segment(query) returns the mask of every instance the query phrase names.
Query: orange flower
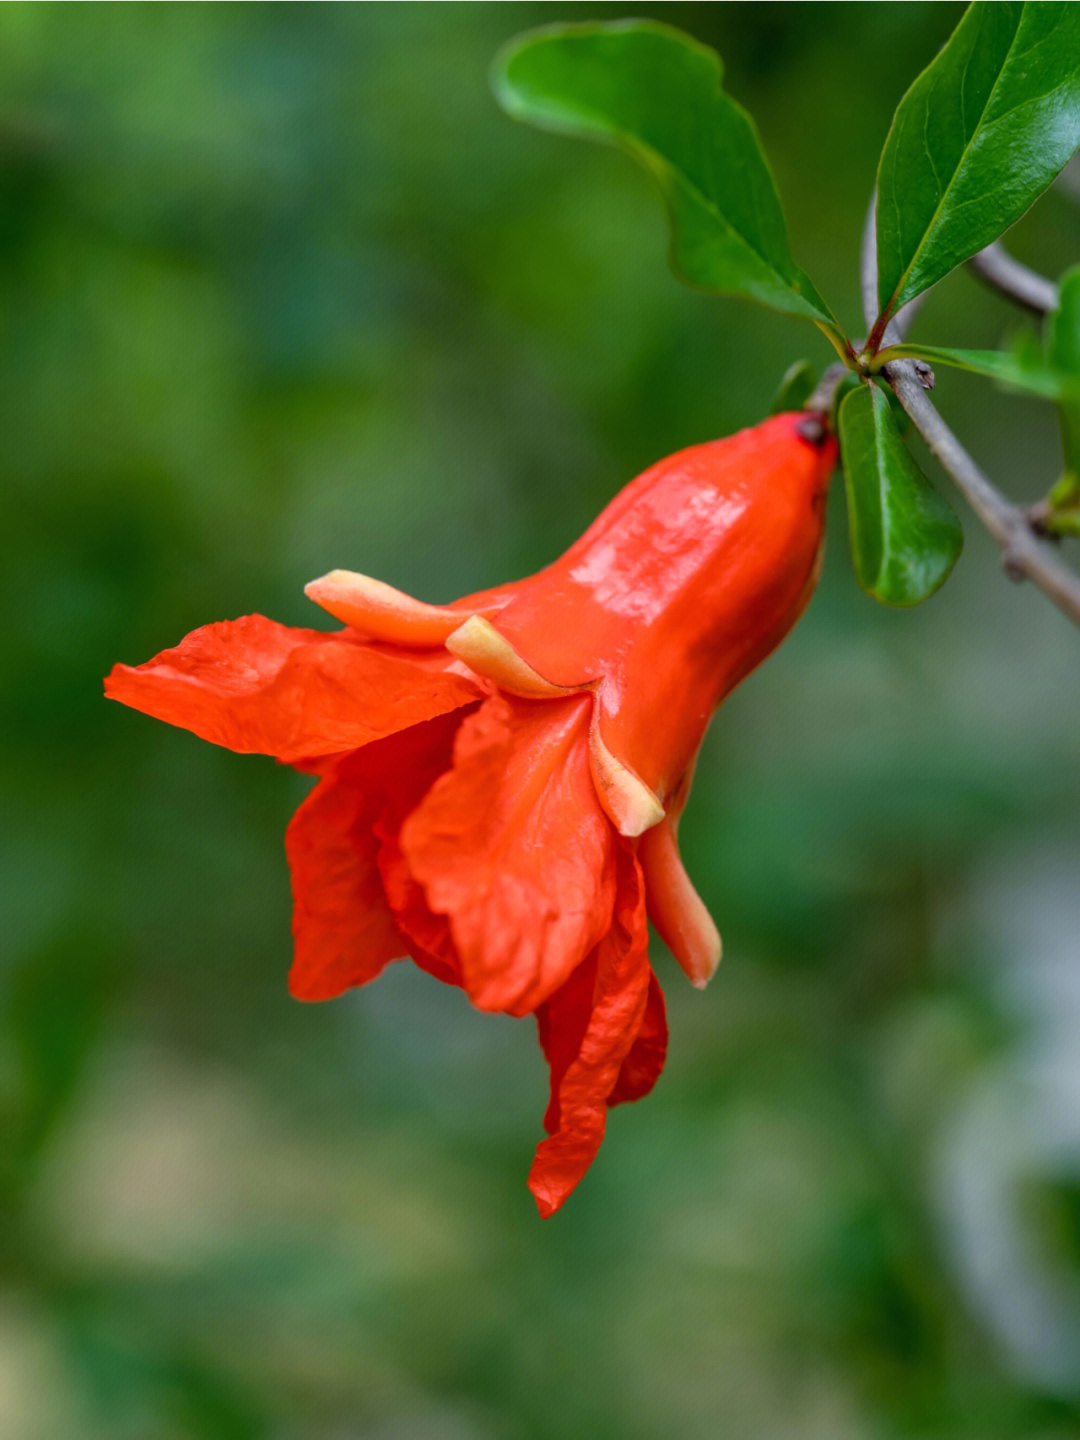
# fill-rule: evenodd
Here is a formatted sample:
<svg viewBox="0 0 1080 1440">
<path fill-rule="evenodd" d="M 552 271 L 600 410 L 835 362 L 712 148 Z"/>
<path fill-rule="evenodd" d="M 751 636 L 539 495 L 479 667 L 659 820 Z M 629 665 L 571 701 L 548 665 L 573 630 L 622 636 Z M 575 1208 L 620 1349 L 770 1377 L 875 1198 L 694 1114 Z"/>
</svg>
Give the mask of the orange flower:
<svg viewBox="0 0 1080 1440">
<path fill-rule="evenodd" d="M 704 986 L 720 959 L 720 937 L 678 859 L 676 832 L 705 728 L 721 699 L 781 641 L 808 601 L 818 573 L 826 486 L 836 448 L 815 417 L 792 414 L 665 459 L 628 486 L 559 561 L 531 578 L 442 607 L 424 604 L 369 578 L 337 570 L 306 587 L 310 597 L 348 627 L 334 634 L 288 628 L 257 615 L 204 627 L 141 667 L 116 666 L 106 682 L 107 695 L 236 751 L 269 754 L 321 778 L 288 827 L 286 842 L 295 898 L 292 992 L 302 999 L 325 999 L 373 979 L 389 961 L 407 954 L 435 977 L 463 988 L 479 1009 L 535 1016 L 551 1075 L 551 1098 L 529 1182 L 543 1216 L 558 1209 L 586 1171 L 602 1141 L 607 1106 L 646 1095 L 663 1069 L 667 1039 L 663 997 L 648 960 L 647 914 L 693 983 Z"/>
</svg>

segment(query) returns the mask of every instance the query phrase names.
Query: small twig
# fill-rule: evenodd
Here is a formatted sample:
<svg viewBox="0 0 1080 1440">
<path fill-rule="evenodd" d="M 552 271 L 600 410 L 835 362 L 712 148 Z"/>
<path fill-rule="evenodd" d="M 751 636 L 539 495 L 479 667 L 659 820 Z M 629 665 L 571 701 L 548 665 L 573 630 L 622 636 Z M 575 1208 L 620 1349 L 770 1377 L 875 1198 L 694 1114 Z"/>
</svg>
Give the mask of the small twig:
<svg viewBox="0 0 1080 1440">
<path fill-rule="evenodd" d="M 840 362 L 834 362 L 824 371 L 815 388 L 802 407 L 806 412 L 827 415 L 831 412 L 837 391 L 842 383 L 852 372 L 849 367 Z"/>
<path fill-rule="evenodd" d="M 823 373 L 814 390 L 802 407 L 809 412 L 828 413 L 832 410 L 838 389 L 847 377 L 853 373 L 852 367 L 842 361 L 833 363 Z M 925 295 L 919 295 L 905 305 L 893 320 L 887 331 L 891 343 L 896 343 L 900 340 L 922 305 Z M 929 390 L 935 385 L 932 369 L 924 361 L 914 361 L 915 371 L 924 387 Z M 876 294 L 867 299 L 864 274 L 864 306 L 876 305 Z M 876 279 L 872 279 L 871 284 L 876 286 Z"/>
<path fill-rule="evenodd" d="M 968 261 L 970 268 L 992 288 L 1034 314 L 1042 316 L 1056 309 L 1059 303 L 1058 288 L 1054 283 L 1019 262 L 1006 251 L 1000 242 L 995 241 Z"/>
<path fill-rule="evenodd" d="M 1028 513 L 1005 498 L 983 474 L 930 402 L 912 360 L 900 360 L 887 363 L 882 372 L 914 425 L 977 516 L 1001 546 L 1003 568 L 1012 579 L 1029 579 L 1075 623 L 1080 625 L 1080 575 L 1063 563 L 1048 543 L 1034 534 Z M 876 246 L 874 204 L 872 199 L 864 231 L 861 271 L 861 287 L 866 324 L 872 325 L 877 309 Z M 894 318 L 884 332 L 884 344 L 899 343 L 903 336 Z"/>
<path fill-rule="evenodd" d="M 1027 512 L 1005 500 L 979 470 L 911 375 L 902 371 L 908 362 L 901 361 L 885 366 L 884 373 L 906 412 L 934 455 L 954 481 L 969 504 L 1001 546 L 1003 567 L 1011 579 L 1028 578 L 1074 622 L 1080 626 L 1080 577 L 1033 533 Z"/>
<path fill-rule="evenodd" d="M 861 290 L 865 322 L 869 327 L 879 323 L 877 289 L 875 191 L 872 196 L 864 228 L 861 255 Z M 874 349 L 901 342 L 930 292 L 926 290 L 901 307 L 883 328 Z"/>
</svg>

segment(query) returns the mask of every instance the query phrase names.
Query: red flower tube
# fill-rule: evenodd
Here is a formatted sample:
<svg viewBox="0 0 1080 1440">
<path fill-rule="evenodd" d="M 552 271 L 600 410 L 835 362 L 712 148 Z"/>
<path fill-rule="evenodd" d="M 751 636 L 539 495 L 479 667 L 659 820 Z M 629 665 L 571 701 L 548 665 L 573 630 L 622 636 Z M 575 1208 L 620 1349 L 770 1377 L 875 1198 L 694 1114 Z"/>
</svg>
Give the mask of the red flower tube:
<svg viewBox="0 0 1080 1440">
<path fill-rule="evenodd" d="M 815 416 L 791 414 L 663 460 L 625 488 L 562 558 L 533 577 L 443 606 L 426 605 L 368 577 L 337 570 L 307 586 L 307 595 L 348 627 L 335 633 L 287 628 L 258 615 L 204 627 L 140 667 L 116 666 L 106 681 L 106 695 L 237 751 L 269 754 L 321 778 L 288 827 L 286 846 L 293 879 L 295 956 L 289 986 L 299 999 L 325 999 L 373 979 L 389 961 L 407 955 L 436 978 L 463 988 L 478 1009 L 534 1016 L 551 1073 L 550 1103 L 529 1182 L 543 1216 L 555 1212 L 582 1177 L 602 1142 L 607 1106 L 646 1095 L 663 1069 L 667 1039 L 663 997 L 647 957 L 647 915 L 695 985 L 705 985 L 720 959 L 720 937 L 680 863 L 675 835 L 702 738 L 716 706 L 783 638 L 807 604 L 820 567 L 825 491 L 837 451 Z"/>
</svg>

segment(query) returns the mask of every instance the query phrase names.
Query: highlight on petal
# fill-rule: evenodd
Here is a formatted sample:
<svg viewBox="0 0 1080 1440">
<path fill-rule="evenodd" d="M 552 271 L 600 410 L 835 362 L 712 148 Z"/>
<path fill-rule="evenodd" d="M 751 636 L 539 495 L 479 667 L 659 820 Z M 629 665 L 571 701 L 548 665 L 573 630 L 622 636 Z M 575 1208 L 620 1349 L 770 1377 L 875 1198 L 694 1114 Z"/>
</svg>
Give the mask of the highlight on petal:
<svg viewBox="0 0 1080 1440">
<path fill-rule="evenodd" d="M 492 681 L 507 692 L 528 698 L 556 698 L 576 692 L 553 684 L 530 667 L 491 622 L 480 614 L 474 614 L 447 637 L 445 644 L 448 651 L 466 664 L 479 675 Z"/>
<path fill-rule="evenodd" d="M 823 499 L 837 449 L 830 437 L 817 444 L 803 434 L 807 416 L 787 413 L 726 439 L 688 448 L 657 463 L 624 489 L 561 558 L 521 585 L 495 622 L 500 633 L 526 664 L 552 684 L 595 690 L 601 735 L 607 750 L 664 801 L 700 744 L 709 720 L 722 698 L 778 645 L 810 599 L 825 521 Z M 649 826 L 646 817 L 620 819 L 620 786 L 607 790 L 602 762 L 597 768 L 597 782 L 620 831 L 631 836 Z"/>
<path fill-rule="evenodd" d="M 598 723 L 594 719 L 590 729 L 589 746 L 592 774 L 600 802 L 619 833 L 629 838 L 637 837 L 659 823 L 664 817 L 664 808 L 655 793 L 636 775 L 613 755 L 603 741 Z"/>
<path fill-rule="evenodd" d="M 577 1053 L 560 1075 L 547 1115 L 555 1131 L 538 1146 L 528 1181 L 542 1217 L 547 1218 L 563 1204 L 591 1164 L 603 1139 L 608 1103 L 618 1084 L 624 1062 L 641 1030 L 647 1007 L 652 976 L 647 957 L 648 935 L 640 867 L 629 849 L 619 849 L 619 883 L 612 926 L 597 948 L 592 999 Z"/>
<path fill-rule="evenodd" d="M 457 714 L 440 717 L 374 743 L 338 762 L 297 810 L 286 832 L 286 850 L 291 872 L 294 901 L 293 926 L 295 957 L 288 981 L 292 995 L 303 1000 L 326 1000 L 375 978 L 389 961 L 402 957 L 413 948 L 388 903 L 379 862 L 379 828 L 383 823 L 400 824 L 401 812 L 409 810 L 450 762 Z"/>
<path fill-rule="evenodd" d="M 704 988 L 715 972 L 721 957 L 721 939 L 710 914 L 694 888 L 682 864 L 676 837 L 676 817 L 670 815 L 641 838 L 638 854 L 645 879 L 648 914 L 657 931 L 696 988 Z"/>
<path fill-rule="evenodd" d="M 431 911 L 447 915 L 462 969 L 462 983 L 477 1008 L 525 1015 L 547 999 L 586 958 L 609 926 L 615 892 L 614 833 L 598 802 L 589 771 L 586 742 L 592 697 L 585 695 L 538 703 L 496 693 L 462 724 L 455 743 L 453 768 L 441 777 L 402 826 L 400 844 L 411 871 L 424 888 Z"/>
<path fill-rule="evenodd" d="M 140 667 L 115 666 L 105 683 L 106 696 L 185 729 L 211 742 L 239 752 L 268 754 L 286 762 L 339 754 L 471 703 L 481 692 L 467 676 L 449 673 L 442 659 L 412 658 L 407 652 L 375 647 L 345 633 L 331 634 L 283 626 L 256 614 L 203 627 Z"/>
<path fill-rule="evenodd" d="M 462 623 L 461 609 L 426 604 L 377 579 L 346 570 L 335 570 L 305 585 L 305 594 L 332 616 L 371 639 L 407 646 L 428 647 L 441 646 Z"/>
</svg>

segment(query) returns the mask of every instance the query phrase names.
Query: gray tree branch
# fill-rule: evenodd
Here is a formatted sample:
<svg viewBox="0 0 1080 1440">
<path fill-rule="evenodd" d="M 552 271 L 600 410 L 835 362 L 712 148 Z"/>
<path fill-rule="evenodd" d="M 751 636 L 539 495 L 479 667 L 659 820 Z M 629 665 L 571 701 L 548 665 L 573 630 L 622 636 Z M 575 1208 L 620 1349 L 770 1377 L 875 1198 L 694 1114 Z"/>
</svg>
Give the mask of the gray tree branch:
<svg viewBox="0 0 1080 1440">
<path fill-rule="evenodd" d="M 1058 288 L 1054 283 L 1024 265 L 1009 254 L 999 242 L 995 241 L 970 259 L 969 266 L 987 284 L 1032 313 L 1042 316 L 1056 309 L 1058 305 Z"/>
<path fill-rule="evenodd" d="M 1000 544 L 1003 567 L 1011 579 L 1028 579 L 1053 601 L 1072 622 L 1080 626 L 1080 576 L 1063 562 L 1051 543 L 1034 533 L 1028 513 L 1004 497 L 985 476 L 949 428 L 926 394 L 925 375 L 920 381 L 914 360 L 891 361 L 882 372 L 914 425 L 975 514 Z M 861 283 L 865 323 L 872 326 L 877 310 L 875 207 L 872 199 L 865 227 L 862 250 Z M 883 345 L 902 341 L 903 328 L 895 318 L 886 329 Z M 908 322 L 911 307 L 897 319 Z"/>
</svg>

